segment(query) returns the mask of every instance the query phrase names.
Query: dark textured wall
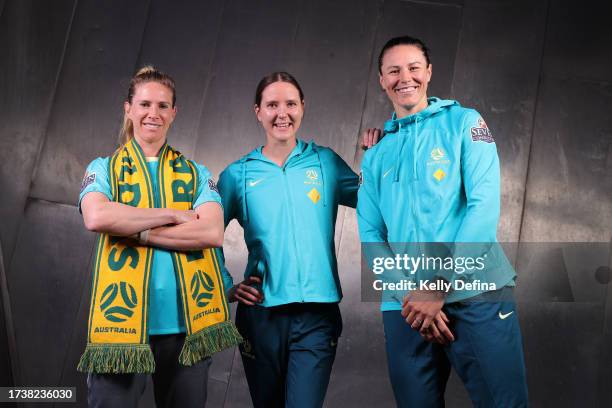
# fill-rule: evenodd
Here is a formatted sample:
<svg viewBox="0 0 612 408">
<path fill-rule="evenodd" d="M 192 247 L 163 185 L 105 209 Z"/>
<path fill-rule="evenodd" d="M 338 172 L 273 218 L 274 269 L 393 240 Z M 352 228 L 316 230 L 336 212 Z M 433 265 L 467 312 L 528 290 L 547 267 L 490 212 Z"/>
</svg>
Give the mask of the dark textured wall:
<svg viewBox="0 0 612 408">
<path fill-rule="evenodd" d="M 476 0 L 404 1 L 397 0 L 193 1 L 0 0 L 0 240 L 4 257 L 3 299 L 11 309 L 0 308 L 0 385 L 77 385 L 79 406 L 85 406 L 85 377 L 74 370 L 84 344 L 94 235 L 85 230 L 75 204 L 83 171 L 91 159 L 111 153 L 121 121 L 121 107 L 131 73 L 150 62 L 176 78 L 179 113 L 169 135 L 170 143 L 218 174 L 226 165 L 265 141 L 252 112 L 252 96 L 258 79 L 274 70 L 287 70 L 297 77 L 306 93 L 306 115 L 299 135 L 331 147 L 357 170 L 363 153 L 357 148 L 360 129 L 382 125 L 392 110 L 378 84 L 376 58 L 381 45 L 391 36 L 408 34 L 423 38 L 432 50 L 433 74 L 429 95 L 453 98 L 481 112 L 495 136 L 502 165 L 502 214 L 498 236 L 502 242 L 610 242 L 612 225 L 612 91 L 612 35 L 603 1 L 536 0 Z M 610 263 L 610 253 L 591 257 L 591 265 L 577 265 L 570 251 L 551 246 L 534 260 L 523 253 L 510 253 L 519 267 L 519 303 L 531 399 L 534 407 L 607 407 L 612 399 L 612 351 L 612 288 L 593 280 L 593 269 Z M 340 209 L 335 239 L 345 297 L 342 303 L 344 329 L 326 402 L 326 406 L 394 407 L 387 373 L 381 321 L 377 304 L 360 302 L 360 250 L 354 209 Z M 209 407 L 242 407 L 251 406 L 239 353 L 232 349 L 215 356 L 209 383 Z M 246 250 L 239 225 L 232 223 L 226 234 L 227 266 L 237 280 L 244 269 Z M 453 375 L 447 393 L 449 407 L 471 406 L 461 383 Z M 140 405 L 151 406 L 150 389 Z M 16 338 L 16 350 L 9 352 L 10 338 Z"/>
</svg>

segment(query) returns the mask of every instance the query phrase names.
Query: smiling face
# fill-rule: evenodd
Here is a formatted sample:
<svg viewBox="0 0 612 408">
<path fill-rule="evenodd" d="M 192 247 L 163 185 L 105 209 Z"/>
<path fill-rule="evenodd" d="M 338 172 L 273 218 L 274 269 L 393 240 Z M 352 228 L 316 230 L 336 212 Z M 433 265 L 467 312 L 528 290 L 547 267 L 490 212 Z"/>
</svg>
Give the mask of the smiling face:
<svg viewBox="0 0 612 408">
<path fill-rule="evenodd" d="M 424 54 L 418 47 L 411 45 L 398 45 L 386 50 L 382 60 L 381 72 L 379 76 L 380 84 L 393 104 L 397 117 L 401 118 L 419 112 L 427 107 L 427 89 L 432 73 L 432 65 L 428 64 Z"/>
<path fill-rule="evenodd" d="M 148 145 L 153 145 L 161 147 L 165 141 L 167 132 L 176 115 L 176 108 L 172 106 L 173 96 L 172 90 L 166 86 L 157 82 L 151 81 L 137 85 L 131 102 L 125 102 L 124 107 L 126 116 L 130 119 L 133 125 L 134 137 L 141 146 Z"/>
<path fill-rule="evenodd" d="M 262 91 L 260 104 L 254 107 L 257 118 L 262 125 L 266 132 L 268 143 L 280 142 L 285 143 L 289 141 L 295 140 L 297 131 L 300 126 L 304 111 L 304 103 L 297 88 L 292 84 L 287 82 L 279 81 L 270 84 Z"/>
</svg>

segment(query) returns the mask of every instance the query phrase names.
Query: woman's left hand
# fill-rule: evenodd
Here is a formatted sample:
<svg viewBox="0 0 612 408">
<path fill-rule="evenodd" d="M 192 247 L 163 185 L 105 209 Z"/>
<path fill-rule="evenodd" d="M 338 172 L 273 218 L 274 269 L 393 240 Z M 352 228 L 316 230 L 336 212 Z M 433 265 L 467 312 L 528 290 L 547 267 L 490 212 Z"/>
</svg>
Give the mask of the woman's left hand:
<svg viewBox="0 0 612 408">
<path fill-rule="evenodd" d="M 405 318 L 407 323 L 415 330 L 420 330 L 427 329 L 438 314 L 444 304 L 445 297 L 445 293 L 437 290 L 414 290 L 404 297 L 401 314 Z"/>
</svg>

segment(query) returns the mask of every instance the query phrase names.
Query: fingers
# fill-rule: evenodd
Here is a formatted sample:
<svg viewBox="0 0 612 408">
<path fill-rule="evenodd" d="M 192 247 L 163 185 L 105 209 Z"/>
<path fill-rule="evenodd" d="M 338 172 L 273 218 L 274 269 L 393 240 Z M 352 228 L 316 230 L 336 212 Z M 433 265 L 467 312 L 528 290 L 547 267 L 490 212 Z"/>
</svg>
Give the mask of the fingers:
<svg viewBox="0 0 612 408">
<path fill-rule="evenodd" d="M 381 132 L 380 129 L 373 129 L 372 141 L 372 145 L 373 145 L 377 144 L 380 139 Z"/>
<path fill-rule="evenodd" d="M 442 319 L 445 323 L 450 323 L 449 319 L 448 318 L 445 313 L 441 310 L 440 310 L 439 315 L 440 319 L 441 317 Z"/>
<path fill-rule="evenodd" d="M 379 129 L 373 128 L 369 128 L 365 130 L 364 130 L 362 134 L 362 147 L 365 151 L 373 146 L 379 141 L 381 132 Z"/>
<path fill-rule="evenodd" d="M 436 318 L 435 320 L 435 324 L 440 333 L 440 335 L 444 337 L 447 341 L 451 342 L 455 340 L 454 336 L 449 328 L 447 324 L 449 319 L 444 316 L 444 318 L 439 314 Z M 445 317 L 446 321 L 444 320 Z"/>
<path fill-rule="evenodd" d="M 425 329 L 429 328 L 432 323 L 433 319 L 433 318 L 429 316 L 425 316 L 425 317 L 422 324 L 421 329 Z"/>
<path fill-rule="evenodd" d="M 262 283 L 262 281 L 260 277 L 256 276 L 249 276 L 245 281 L 246 284 L 250 285 L 254 284 L 258 284 Z"/>
</svg>

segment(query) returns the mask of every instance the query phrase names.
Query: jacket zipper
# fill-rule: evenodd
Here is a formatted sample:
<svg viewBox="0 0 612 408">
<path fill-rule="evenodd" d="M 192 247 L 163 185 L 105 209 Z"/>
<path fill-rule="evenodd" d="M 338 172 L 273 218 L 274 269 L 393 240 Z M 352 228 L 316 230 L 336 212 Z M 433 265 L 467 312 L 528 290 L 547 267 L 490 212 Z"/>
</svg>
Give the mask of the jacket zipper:
<svg viewBox="0 0 612 408">
<path fill-rule="evenodd" d="M 289 217 L 290 229 L 292 236 L 291 238 L 293 242 L 295 253 L 296 258 L 298 258 L 298 247 L 296 239 L 296 232 L 295 227 L 294 214 L 295 208 L 292 201 L 289 183 L 287 178 L 286 167 L 286 162 L 282 169 L 283 177 L 283 181 L 285 185 L 285 193 L 287 201 L 289 205 L 288 211 L 289 213 Z M 304 302 L 304 296 L 303 298 L 301 275 L 300 266 L 300 262 L 298 261 L 295 266 L 297 270 L 298 284 L 300 302 Z"/>
</svg>

